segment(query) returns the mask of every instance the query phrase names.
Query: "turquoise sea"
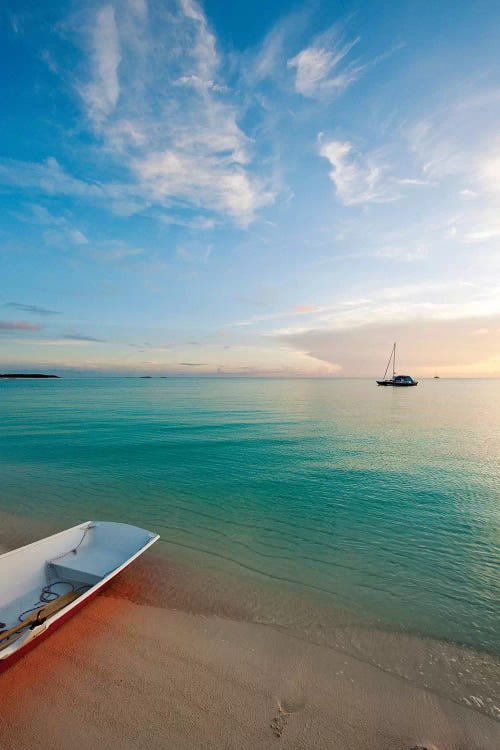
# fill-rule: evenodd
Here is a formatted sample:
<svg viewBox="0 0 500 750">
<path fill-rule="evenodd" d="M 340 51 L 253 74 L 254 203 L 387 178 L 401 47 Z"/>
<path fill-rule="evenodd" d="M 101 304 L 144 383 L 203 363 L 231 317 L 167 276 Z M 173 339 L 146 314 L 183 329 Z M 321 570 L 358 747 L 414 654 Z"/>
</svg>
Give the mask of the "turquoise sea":
<svg viewBox="0 0 500 750">
<path fill-rule="evenodd" d="M 381 389 L 370 380 L 163 378 L 64 379 L 41 381 L 1 381 L 0 480 L 1 543 L 11 547 L 20 528 L 35 529 L 37 522 L 56 530 L 87 519 L 113 519 L 143 526 L 162 534 L 153 555 L 165 561 L 164 581 L 158 581 L 158 605 L 188 606 L 251 619 L 353 652 L 381 667 L 452 693 L 469 703 L 482 683 L 481 704 L 493 704 L 492 687 L 499 677 L 500 634 L 500 380 L 425 380 L 413 389 Z M 468 663 L 471 683 L 462 689 L 453 665 Z"/>
</svg>

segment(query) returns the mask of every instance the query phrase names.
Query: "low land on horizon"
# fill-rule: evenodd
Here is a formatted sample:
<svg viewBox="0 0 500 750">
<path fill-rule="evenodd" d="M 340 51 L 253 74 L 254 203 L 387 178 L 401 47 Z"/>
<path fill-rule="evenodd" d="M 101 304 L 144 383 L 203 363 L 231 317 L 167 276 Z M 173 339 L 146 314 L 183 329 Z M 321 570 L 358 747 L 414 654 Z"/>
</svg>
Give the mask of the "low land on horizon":
<svg viewBox="0 0 500 750">
<path fill-rule="evenodd" d="M 7 379 L 31 379 L 43 379 L 60 378 L 60 375 L 51 374 L 29 373 L 3 373 L 5 374 L 0 374 L 0 378 Z"/>
</svg>

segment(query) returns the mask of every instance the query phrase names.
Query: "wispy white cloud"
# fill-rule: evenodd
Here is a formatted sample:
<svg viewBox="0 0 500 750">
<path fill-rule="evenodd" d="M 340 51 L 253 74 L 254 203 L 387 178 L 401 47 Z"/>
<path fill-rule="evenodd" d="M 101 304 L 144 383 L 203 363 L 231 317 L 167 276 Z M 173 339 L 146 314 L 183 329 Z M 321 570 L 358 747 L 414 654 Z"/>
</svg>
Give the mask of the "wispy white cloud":
<svg viewBox="0 0 500 750">
<path fill-rule="evenodd" d="M 143 193 L 151 202 L 168 204 L 172 200 L 185 201 L 192 206 L 227 215 L 245 226 L 253 219 L 256 211 L 272 202 L 273 194 L 259 181 L 250 177 L 241 162 L 235 161 L 235 153 L 230 151 L 227 155 L 210 149 L 208 145 L 203 146 L 192 143 L 191 148 L 183 149 L 177 147 L 159 152 L 154 152 L 142 158 L 134 160 L 133 165 L 143 189 Z"/>
<path fill-rule="evenodd" d="M 49 49 L 43 49 L 40 55 L 41 60 L 46 64 L 51 73 L 55 74 L 55 75 L 59 73 L 59 68 L 52 54 Z"/>
<path fill-rule="evenodd" d="M 120 43 L 113 5 L 107 5 L 97 10 L 95 22 L 91 28 L 89 46 L 91 62 L 91 77 L 89 82 L 80 86 L 80 93 L 85 102 L 89 116 L 95 126 L 99 126 L 112 112 L 118 100 L 120 89 L 118 74 L 118 68 L 121 60 Z"/>
<path fill-rule="evenodd" d="M 401 185 L 427 186 L 433 183 L 428 180 L 417 178 L 401 178 L 396 180 L 397 183 Z"/>
<path fill-rule="evenodd" d="M 63 247 L 67 245 L 85 245 L 89 243 L 88 239 L 82 231 L 72 225 L 72 223 L 64 216 L 52 215 L 45 206 L 36 204 L 29 204 L 30 215 L 26 216 L 20 216 L 23 220 L 50 227 L 43 232 L 44 242 L 48 245 L 59 247 Z"/>
<path fill-rule="evenodd" d="M 324 311 L 329 308 L 311 304 L 300 304 L 288 309 L 266 314 L 256 315 L 246 320 L 241 320 L 228 324 L 230 327 L 240 327 L 253 326 L 259 323 L 292 318 L 296 318 L 298 316 L 304 316 L 306 317 L 313 314 L 317 314 Z"/>
<path fill-rule="evenodd" d="M 496 124 L 500 115 L 500 90 L 479 90 L 476 85 L 473 93 L 467 91 L 447 102 L 446 106 L 431 114 L 403 130 L 411 150 L 420 163 L 425 177 L 432 179 L 440 179 L 452 176 L 464 178 L 469 184 L 464 185 L 460 193 L 463 198 L 472 199 L 479 193 L 483 192 L 492 194 L 500 192 L 500 142 Z M 482 124 L 480 129 L 476 126 L 480 120 Z"/>
<path fill-rule="evenodd" d="M 407 131 L 407 135 L 411 149 L 421 163 L 424 174 L 431 178 L 438 179 L 451 174 L 470 171 L 470 154 L 464 163 L 463 155 L 454 138 L 450 138 L 445 134 L 443 125 L 436 125 L 431 117 L 418 121 Z"/>
<path fill-rule="evenodd" d="M 494 251 L 497 250 L 497 241 L 500 236 L 500 219 L 498 202 L 490 197 L 489 201 L 483 194 L 482 201 L 469 200 L 467 204 L 467 209 L 452 218 L 445 227 L 445 237 L 453 241 L 464 244 L 491 247 Z"/>
<path fill-rule="evenodd" d="M 428 256 L 429 252 L 429 246 L 424 243 L 417 243 L 412 246 L 385 245 L 372 252 L 373 257 L 390 260 L 401 260 L 407 262 L 413 262 L 420 261 Z"/>
<path fill-rule="evenodd" d="M 337 94 L 346 88 L 358 78 L 362 71 L 364 66 L 357 61 L 346 62 L 347 57 L 353 48 L 359 41 L 359 37 L 348 42 L 340 28 L 336 26 L 316 38 L 310 46 L 304 49 L 294 57 L 288 60 L 288 67 L 295 70 L 295 90 L 304 96 L 309 97 L 329 98 Z"/>
<path fill-rule="evenodd" d="M 141 248 L 123 246 L 120 242 L 117 246 L 105 248 L 94 248 L 88 253 L 99 260 L 108 261 L 120 261 L 125 259 L 142 255 L 145 251 Z"/>
<path fill-rule="evenodd" d="M 68 227 L 63 227 L 60 229 L 48 229 L 43 232 L 43 239 L 46 245 L 63 248 L 69 245 L 84 245 L 88 244 L 88 238 L 79 230 Z"/>
<path fill-rule="evenodd" d="M 101 199 L 105 197 L 107 192 L 102 185 L 83 181 L 70 175 L 63 169 L 55 158 L 51 157 L 42 162 L 28 162 L 6 158 L 0 159 L 0 183 L 9 186 L 11 190 L 17 188 L 35 190 L 39 193 L 44 193 L 50 195 L 65 195 L 86 198 Z"/>
<path fill-rule="evenodd" d="M 379 148 L 363 153 L 348 140 L 329 139 L 322 132 L 318 136 L 318 153 L 330 162 L 332 169 L 329 175 L 336 188 L 337 197 L 346 205 L 352 205 L 366 203 L 384 203 L 397 200 L 412 191 L 427 188 L 436 188 L 438 181 L 425 176 L 400 176 L 399 172 L 403 169 L 407 172 L 408 155 L 406 153 L 401 166 L 402 157 L 396 158 L 397 150 L 400 145 L 393 141 Z"/>
<path fill-rule="evenodd" d="M 76 229 L 70 229 L 68 233 L 70 239 L 74 244 L 79 245 L 88 244 L 89 241 L 85 235 L 80 230 Z"/>
<path fill-rule="evenodd" d="M 28 207 L 30 211 L 30 215 L 22 218 L 27 221 L 31 221 L 43 225 L 47 225 L 64 226 L 66 223 L 66 218 L 62 216 L 58 216 L 51 214 L 49 210 L 45 206 L 37 204 L 29 204 Z"/>
<path fill-rule="evenodd" d="M 88 201 L 102 208 L 107 208 L 119 215 L 129 215 L 143 209 L 147 204 L 138 187 L 132 183 L 107 182 L 95 180 L 86 180 L 74 177 L 65 170 L 53 156 L 41 162 L 29 162 L 7 158 L 0 158 L 0 184 L 8 187 L 9 191 L 23 194 L 28 190 L 30 196 L 65 196 L 75 199 Z M 40 211 L 33 214 L 32 219 L 39 223 L 64 225 L 65 221 L 64 217 L 53 217 L 41 206 Z"/>
<path fill-rule="evenodd" d="M 483 254 L 486 249 L 496 250 L 500 231 L 500 145 L 497 124 L 500 114 L 500 90 L 481 89 L 476 85 L 473 91 L 466 89 L 448 100 L 445 108 L 441 108 L 411 126 L 403 129 L 410 151 L 426 177 L 439 186 L 441 200 L 448 195 L 450 202 L 460 199 L 460 206 L 441 229 L 446 239 L 468 246 L 477 246 Z"/>
<path fill-rule="evenodd" d="M 213 246 L 211 245 L 206 246 L 199 243 L 192 243 L 188 245 L 185 244 L 176 246 L 176 256 L 182 260 L 191 263 L 198 263 L 207 264 L 213 251 Z"/>
<path fill-rule="evenodd" d="M 158 218 L 163 224 L 170 225 L 175 225 L 193 230 L 197 230 L 206 231 L 211 230 L 218 226 L 222 221 L 212 216 L 205 216 L 201 215 L 189 216 L 184 213 L 183 215 L 171 212 L 168 214 L 159 213 Z"/>
<path fill-rule="evenodd" d="M 216 49 L 215 37 L 210 30 L 208 26 L 207 20 L 200 5 L 194 0 L 180 0 L 180 4 L 185 18 L 192 20 L 198 25 L 197 29 L 194 34 L 193 58 L 195 63 L 195 68 L 201 80 L 210 81 L 218 65 L 218 60 Z"/>
<path fill-rule="evenodd" d="M 477 178 L 479 183 L 485 192 L 489 193 L 500 194 L 500 140 L 491 145 L 485 153 L 481 154 L 478 160 L 477 171 Z"/>
<path fill-rule="evenodd" d="M 500 224 L 496 226 L 489 226 L 483 227 L 474 231 L 469 231 L 463 234 L 460 238 L 463 242 L 470 243 L 487 242 L 493 239 L 500 237 Z"/>
<path fill-rule="evenodd" d="M 255 174 L 251 166 L 253 144 L 238 124 L 237 98 L 232 96 L 223 78 L 215 38 L 200 5 L 192 0 L 181 0 L 180 5 L 169 4 L 164 8 L 142 8 L 140 17 L 130 23 L 130 5 L 125 3 L 114 10 L 109 6 L 98 12 L 94 19 L 88 43 L 90 80 L 80 91 L 87 114 L 97 128 L 107 154 L 126 167 L 131 181 L 123 190 L 122 201 L 128 202 L 136 197 L 139 203 L 160 206 L 168 217 L 177 206 L 184 206 L 224 216 L 244 226 L 254 219 L 256 211 L 272 202 L 274 195 L 271 187 Z"/>
<path fill-rule="evenodd" d="M 332 169 L 329 175 L 335 186 L 338 198 L 346 205 L 352 205 L 369 202 L 385 202 L 397 199 L 398 195 L 384 179 L 387 169 L 379 155 L 372 155 L 364 156 L 354 148 L 350 141 L 328 140 L 321 133 L 318 140 L 319 144 L 319 154 L 330 162 Z"/>
<path fill-rule="evenodd" d="M 85 164 L 87 177 L 72 177 L 53 156 L 39 163 L 0 159 L 0 182 L 15 190 L 31 189 L 41 194 L 69 196 L 90 201 L 124 217 L 147 209 L 171 223 L 200 220 L 206 222 L 228 221 L 244 226 L 252 222 L 259 210 L 274 202 L 276 186 L 261 164 L 255 163 L 255 143 L 243 130 L 239 122 L 240 92 L 231 90 L 224 77 L 215 36 L 200 5 L 193 0 L 149 6 L 139 0 L 128 0 L 116 5 L 107 4 L 96 11 L 91 5 L 78 12 L 77 21 L 68 24 L 84 55 L 81 65 L 76 67 L 75 89 L 96 142 L 92 145 L 101 167 L 98 181 L 94 177 L 95 159 Z M 118 175 L 112 182 L 101 178 L 106 172 Z M 187 219 L 181 212 L 187 210 L 192 214 Z"/>
<path fill-rule="evenodd" d="M 280 22 L 266 36 L 260 46 L 251 65 L 250 69 L 247 73 L 253 82 L 264 80 L 277 75 L 284 56 L 284 46 L 286 31 L 286 23 Z"/>
</svg>

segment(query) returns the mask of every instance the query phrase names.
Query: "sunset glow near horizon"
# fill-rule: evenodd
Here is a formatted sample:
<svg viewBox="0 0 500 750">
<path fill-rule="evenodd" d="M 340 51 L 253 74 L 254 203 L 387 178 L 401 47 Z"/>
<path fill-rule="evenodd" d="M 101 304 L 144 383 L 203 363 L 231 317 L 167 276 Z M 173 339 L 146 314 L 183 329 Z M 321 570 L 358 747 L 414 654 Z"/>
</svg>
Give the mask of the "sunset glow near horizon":
<svg viewBox="0 0 500 750">
<path fill-rule="evenodd" d="M 415 377 L 500 377 L 500 71 L 498 45 L 500 5 L 494 2 L 266 3 L 197 3 L 192 0 L 121 0 L 117 2 L 7 2 L 3 9 L 1 37 L 3 101 L 0 158 L 1 223 L 0 371 L 31 371 L 64 374 L 153 374 L 371 377 L 382 375 L 394 340 L 398 341 L 398 369 Z"/>
</svg>

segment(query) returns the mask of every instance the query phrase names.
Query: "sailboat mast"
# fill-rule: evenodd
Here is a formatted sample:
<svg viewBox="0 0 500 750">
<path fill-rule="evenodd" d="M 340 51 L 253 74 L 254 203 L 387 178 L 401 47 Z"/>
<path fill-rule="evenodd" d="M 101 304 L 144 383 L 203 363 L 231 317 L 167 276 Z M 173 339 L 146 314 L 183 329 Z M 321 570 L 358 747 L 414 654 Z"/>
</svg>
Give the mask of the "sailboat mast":
<svg viewBox="0 0 500 750">
<path fill-rule="evenodd" d="M 393 379 L 394 379 L 396 372 L 396 342 L 394 342 L 393 353 Z"/>
<path fill-rule="evenodd" d="M 390 358 L 389 358 L 383 378 L 385 381 L 391 362 L 392 358 L 393 360 L 394 350 L 394 346 L 392 351 L 391 349 L 391 351 Z"/>
</svg>

